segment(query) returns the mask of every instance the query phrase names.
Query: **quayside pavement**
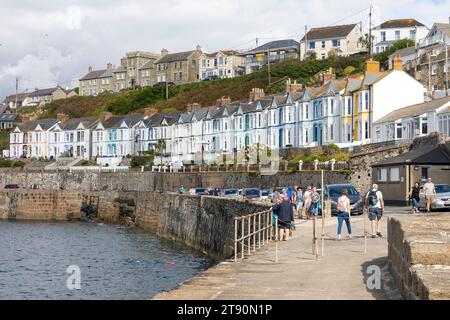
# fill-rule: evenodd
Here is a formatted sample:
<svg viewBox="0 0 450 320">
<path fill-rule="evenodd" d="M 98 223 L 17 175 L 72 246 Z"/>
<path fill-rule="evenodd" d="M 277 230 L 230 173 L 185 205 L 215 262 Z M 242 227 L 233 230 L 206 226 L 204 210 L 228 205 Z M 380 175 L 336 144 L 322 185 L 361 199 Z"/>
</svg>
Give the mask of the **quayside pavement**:
<svg viewBox="0 0 450 320">
<path fill-rule="evenodd" d="M 289 241 L 279 242 L 278 263 L 275 263 L 275 246 L 274 241 L 239 262 L 222 262 L 174 289 L 157 295 L 152 299 L 193 299 L 208 300 L 215 299 L 222 300 L 233 299 L 240 300 L 251 299 L 321 299 L 402 299 L 395 288 L 387 268 L 387 218 L 390 213 L 386 212 L 382 227 L 383 238 L 367 238 L 367 253 L 364 253 L 363 216 L 352 217 L 353 238 L 348 240 L 345 223 L 343 227 L 343 240 L 338 240 L 336 235 L 337 225 L 336 217 L 326 218 L 325 229 L 324 256 L 321 256 L 321 219 L 316 220 L 318 240 L 318 256 L 312 255 L 312 220 L 296 220 L 297 230 Z M 370 276 L 376 273 L 375 269 L 380 271 L 381 284 L 379 288 L 368 289 L 367 282 L 377 285 Z"/>
</svg>

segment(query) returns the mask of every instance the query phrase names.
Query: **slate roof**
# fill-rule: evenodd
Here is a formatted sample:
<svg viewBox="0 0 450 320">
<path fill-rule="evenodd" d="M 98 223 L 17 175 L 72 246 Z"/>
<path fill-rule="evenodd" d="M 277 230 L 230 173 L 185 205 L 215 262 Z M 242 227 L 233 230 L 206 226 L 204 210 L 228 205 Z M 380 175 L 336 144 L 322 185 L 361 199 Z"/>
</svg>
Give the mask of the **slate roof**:
<svg viewBox="0 0 450 320">
<path fill-rule="evenodd" d="M 381 29 L 394 28 L 414 27 L 416 26 L 425 26 L 425 25 L 418 21 L 412 18 L 407 18 L 409 19 L 398 19 L 388 20 L 384 22 L 377 27 L 375 27 Z"/>
<path fill-rule="evenodd" d="M 88 127 L 97 122 L 98 120 L 97 118 L 93 117 L 86 117 L 84 118 L 76 118 L 70 119 L 60 124 L 61 129 L 66 130 L 75 130 L 79 125 L 81 122 L 86 127 Z"/>
<path fill-rule="evenodd" d="M 430 146 L 426 148 L 420 148 L 414 149 L 395 157 L 387 159 L 373 165 L 371 167 L 380 167 L 405 164 L 407 163 L 413 165 L 448 165 L 450 162 L 450 143 L 448 142 L 444 144 L 440 144 L 436 146 Z"/>
<path fill-rule="evenodd" d="M 242 54 L 248 54 L 260 52 L 264 52 L 268 50 L 272 50 L 286 48 L 294 48 L 298 50 L 299 46 L 298 42 L 292 39 L 286 39 L 284 40 L 278 40 L 269 42 L 251 50 L 244 53 Z"/>
<path fill-rule="evenodd" d="M 435 23 L 435 26 L 440 30 L 445 33 L 447 37 L 450 37 L 450 23 Z"/>
<path fill-rule="evenodd" d="M 406 117 L 410 117 L 419 116 L 427 112 L 437 109 L 450 102 L 450 97 L 445 97 L 436 99 L 426 102 L 405 107 L 395 110 L 378 120 L 374 123 L 378 123 L 391 122 Z"/>
<path fill-rule="evenodd" d="M 87 80 L 103 78 L 112 77 L 112 70 L 108 69 L 102 69 L 100 70 L 95 70 L 90 72 L 80 79 L 79 79 L 80 81 Z"/>
<path fill-rule="evenodd" d="M 45 119 L 41 120 L 36 120 L 28 121 L 22 124 L 17 125 L 21 131 L 28 131 L 33 130 L 38 126 L 36 125 L 40 125 L 43 130 L 47 130 L 58 122 L 56 119 Z"/>
<path fill-rule="evenodd" d="M 315 28 L 311 28 L 306 35 L 307 40 L 316 40 L 336 38 L 343 38 L 347 36 L 358 24 L 349 24 L 347 25 L 341 25 L 326 27 Z M 305 35 L 301 40 L 301 41 L 305 41 Z"/>
<path fill-rule="evenodd" d="M 0 114 L 0 122 L 16 122 L 20 121 L 20 118 L 18 114 Z"/>
<path fill-rule="evenodd" d="M 130 115 L 120 116 L 112 116 L 107 119 L 103 121 L 100 121 L 105 128 L 118 128 L 121 126 L 122 122 L 124 122 L 130 127 L 136 124 L 141 120 L 145 120 L 146 116 L 142 114 L 128 114 Z"/>
<path fill-rule="evenodd" d="M 34 97 L 45 96 L 52 95 L 54 91 L 61 87 L 52 87 L 54 88 L 39 89 L 29 94 L 30 97 Z"/>
<path fill-rule="evenodd" d="M 139 69 L 143 70 L 144 69 L 153 69 L 154 67 L 154 60 L 150 60 L 148 61 L 139 68 Z"/>
<path fill-rule="evenodd" d="M 8 105 L 4 104 L 0 104 L 0 114 L 4 114 L 9 108 Z"/>
<path fill-rule="evenodd" d="M 18 102 L 20 102 L 22 101 L 30 95 L 30 93 L 19 93 L 18 92 L 17 97 Z M 7 102 L 15 102 L 16 96 L 16 94 L 14 94 L 6 97 L 4 101 Z"/>
<path fill-rule="evenodd" d="M 415 53 L 416 50 L 415 47 L 409 47 L 401 49 L 400 49 L 396 51 L 388 57 L 392 59 L 395 55 L 401 55 L 399 56 L 404 57 Z"/>
<path fill-rule="evenodd" d="M 195 51 L 196 50 L 193 50 L 189 51 L 173 53 L 169 53 L 167 54 L 155 61 L 155 64 L 162 63 L 168 63 L 178 61 L 183 61 L 188 59 Z"/>
</svg>

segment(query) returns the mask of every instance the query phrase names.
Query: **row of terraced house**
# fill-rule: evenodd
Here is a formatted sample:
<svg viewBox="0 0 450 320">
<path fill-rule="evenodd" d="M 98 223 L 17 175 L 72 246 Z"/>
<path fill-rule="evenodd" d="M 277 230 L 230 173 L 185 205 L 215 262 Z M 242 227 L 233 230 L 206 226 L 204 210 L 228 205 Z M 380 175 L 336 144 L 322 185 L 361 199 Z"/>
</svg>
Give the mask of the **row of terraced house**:
<svg viewBox="0 0 450 320">
<path fill-rule="evenodd" d="M 333 143 L 341 147 L 406 138 L 407 135 L 397 129 L 397 123 L 411 118 L 419 130 L 412 131 L 411 135 L 425 135 L 436 130 L 448 136 L 450 118 L 447 98 L 425 101 L 424 86 L 402 70 L 402 59 L 397 56 L 393 61 L 392 70 L 381 71 L 378 61 L 368 60 L 364 74 L 336 80 L 332 70 L 322 73 L 322 83 L 318 86 L 304 88 L 295 82 L 286 81 L 286 92 L 266 96 L 262 89 L 254 88 L 245 101 L 232 101 L 228 96 L 218 100 L 215 106 L 203 107 L 193 103 L 187 112 L 135 114 L 117 117 L 105 112 L 98 118 L 69 119 L 63 114 L 57 119 L 30 121 L 16 126 L 10 135 L 10 157 L 55 158 L 67 156 L 89 159 L 120 159 L 126 156 L 140 154 L 156 148 L 164 140 L 164 150 L 159 150 L 165 162 L 213 161 L 225 154 L 232 154 L 252 145 L 259 144 L 274 149 L 297 147 L 308 147 Z"/>
</svg>

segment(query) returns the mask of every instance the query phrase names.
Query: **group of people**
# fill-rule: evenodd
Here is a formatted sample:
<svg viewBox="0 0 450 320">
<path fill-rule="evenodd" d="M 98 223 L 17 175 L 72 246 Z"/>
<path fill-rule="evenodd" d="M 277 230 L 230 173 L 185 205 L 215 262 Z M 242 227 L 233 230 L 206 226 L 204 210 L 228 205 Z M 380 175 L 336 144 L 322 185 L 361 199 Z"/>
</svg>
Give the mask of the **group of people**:
<svg viewBox="0 0 450 320">
<path fill-rule="evenodd" d="M 288 188 L 283 188 L 280 193 L 276 187 L 272 194 L 272 214 L 273 226 L 278 223 L 279 231 L 279 239 L 287 241 L 295 229 L 294 220 L 295 216 L 299 218 L 313 219 L 321 207 L 320 196 L 316 188 L 309 185 L 304 193 L 301 187 L 296 186 L 294 189 Z M 365 206 L 368 211 L 368 218 L 371 223 L 372 238 L 382 237 L 381 230 L 381 219 L 384 213 L 384 201 L 382 192 L 378 188 L 378 184 L 373 184 L 371 190 L 365 195 Z M 338 222 L 337 235 L 339 240 L 342 239 L 342 226 L 345 221 L 349 238 L 352 238 L 351 219 L 351 207 L 347 189 L 341 189 L 341 195 L 337 201 L 337 216 Z M 274 230 L 273 240 L 276 236 Z"/>
<path fill-rule="evenodd" d="M 409 198 L 412 202 L 412 213 L 419 213 L 419 208 L 420 194 L 424 197 L 426 201 L 426 206 L 427 212 L 431 212 L 430 211 L 431 204 L 436 196 L 436 191 L 434 183 L 432 182 L 432 178 L 428 178 L 426 183 L 421 187 L 419 182 L 416 182 L 410 191 Z"/>
</svg>

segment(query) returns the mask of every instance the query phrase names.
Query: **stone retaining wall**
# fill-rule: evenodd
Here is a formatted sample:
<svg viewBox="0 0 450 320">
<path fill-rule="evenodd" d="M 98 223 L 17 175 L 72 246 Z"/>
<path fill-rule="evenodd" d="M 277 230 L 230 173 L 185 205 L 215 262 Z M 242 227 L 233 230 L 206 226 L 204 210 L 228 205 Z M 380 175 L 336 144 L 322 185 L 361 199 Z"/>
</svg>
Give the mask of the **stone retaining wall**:
<svg viewBox="0 0 450 320">
<path fill-rule="evenodd" d="M 388 244 L 389 266 L 397 286 L 401 291 L 403 295 L 406 299 L 450 299 L 450 216 L 445 213 L 440 214 L 432 214 L 424 216 L 397 216 L 389 218 L 388 227 Z"/>
</svg>

